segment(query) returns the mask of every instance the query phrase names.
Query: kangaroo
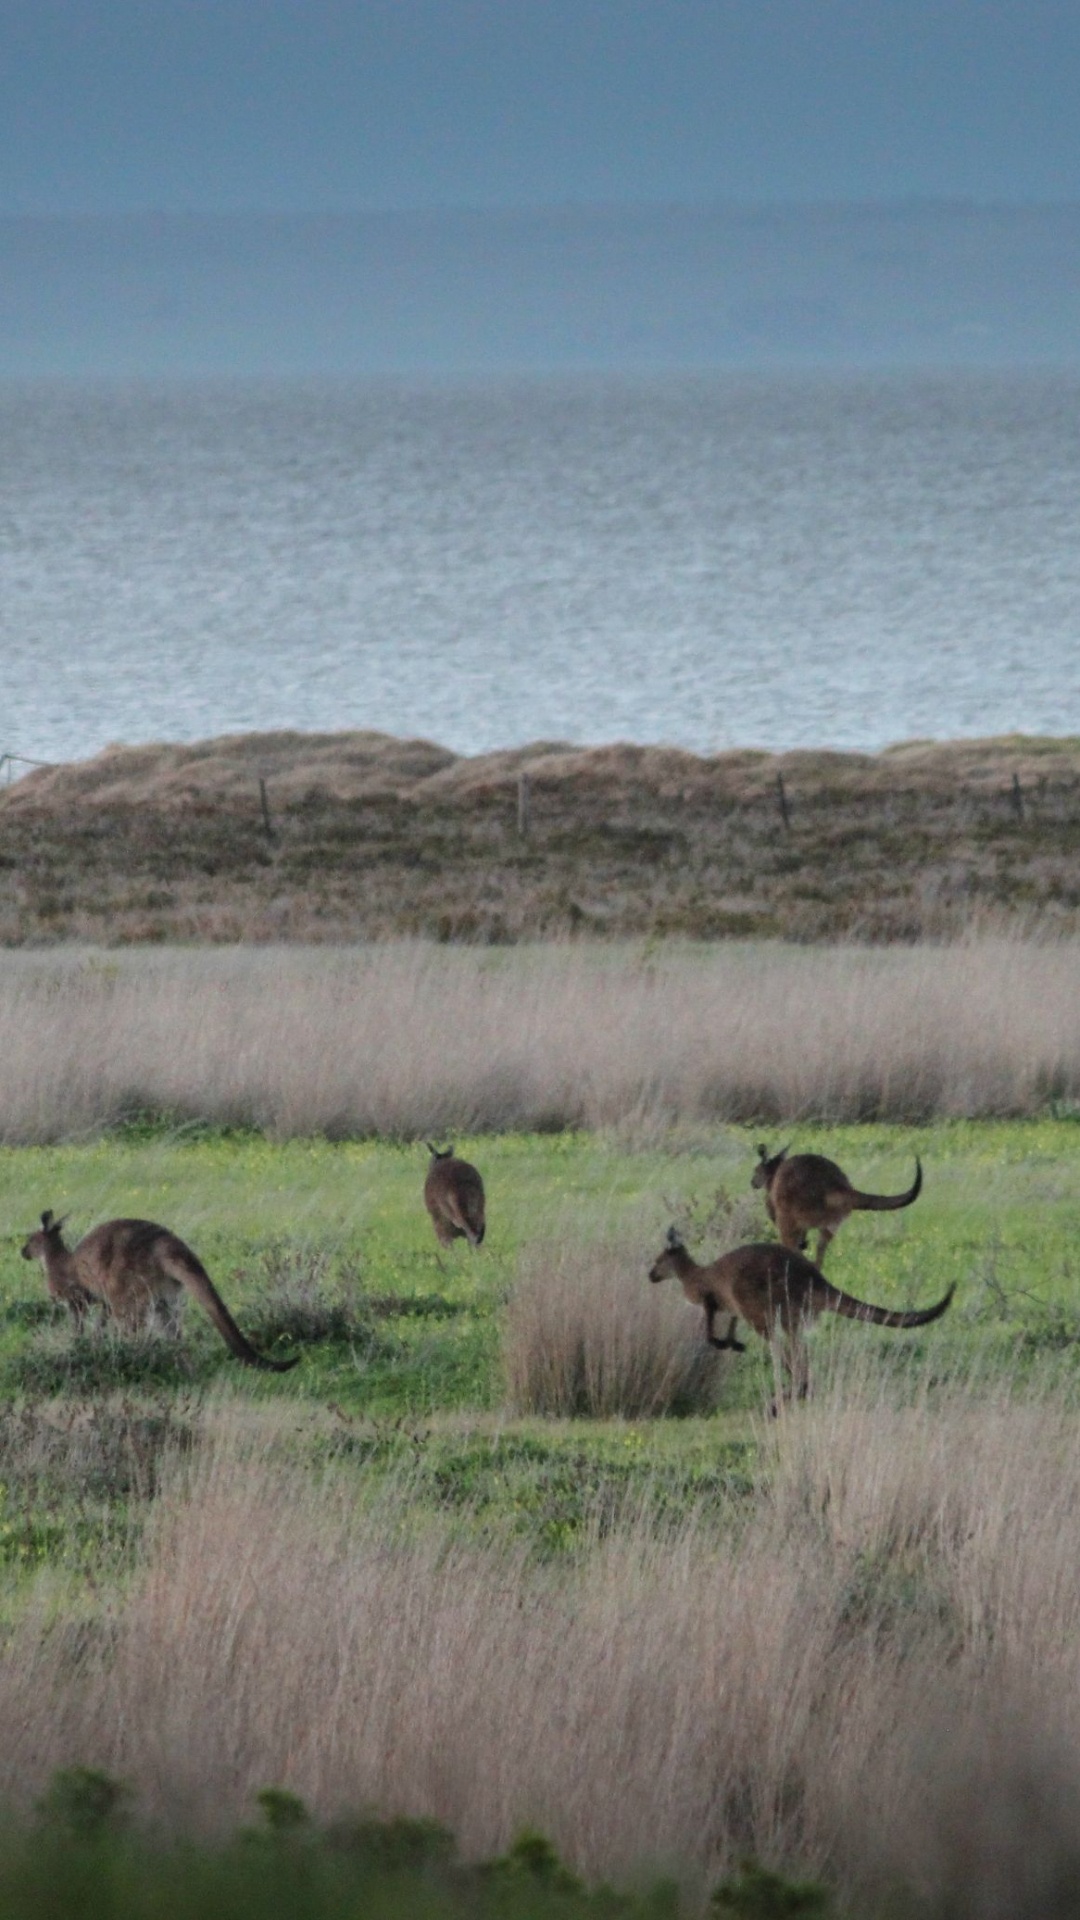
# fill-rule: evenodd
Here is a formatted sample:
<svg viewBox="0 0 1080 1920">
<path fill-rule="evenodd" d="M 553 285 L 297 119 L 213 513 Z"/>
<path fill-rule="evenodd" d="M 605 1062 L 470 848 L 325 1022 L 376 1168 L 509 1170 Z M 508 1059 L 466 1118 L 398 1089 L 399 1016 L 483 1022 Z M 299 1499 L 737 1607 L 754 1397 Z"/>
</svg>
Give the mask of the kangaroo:
<svg viewBox="0 0 1080 1920">
<path fill-rule="evenodd" d="M 654 1284 L 670 1276 L 678 1278 L 688 1299 L 705 1307 L 707 1340 L 713 1347 L 743 1352 L 746 1346 L 734 1337 L 740 1316 L 766 1341 L 772 1341 L 779 1326 L 785 1340 L 781 1358 L 788 1377 L 788 1392 L 804 1397 L 808 1390 L 808 1365 L 803 1332 L 805 1323 L 825 1311 L 882 1326 L 907 1329 L 926 1325 L 940 1317 L 949 1307 L 955 1290 L 952 1286 L 937 1304 L 922 1310 L 893 1311 L 859 1301 L 829 1283 L 819 1269 L 799 1251 L 775 1242 L 750 1244 L 729 1251 L 707 1266 L 698 1265 L 691 1257 L 674 1226 L 669 1230 L 665 1247 L 648 1273 Z M 714 1334 L 715 1319 L 721 1313 L 731 1316 L 727 1336 L 721 1339 Z"/>
<path fill-rule="evenodd" d="M 441 1150 L 427 1142 L 431 1158 L 424 1186 L 424 1200 L 440 1245 L 449 1247 L 455 1238 L 465 1237 L 473 1248 L 479 1247 L 485 1236 L 485 1194 L 480 1172 L 470 1163 L 455 1157 L 453 1145 Z"/>
<path fill-rule="evenodd" d="M 758 1144 L 759 1163 L 753 1173 L 751 1186 L 765 1191 L 766 1206 L 771 1220 L 776 1224 L 783 1244 L 792 1250 L 806 1251 L 810 1228 L 818 1228 L 817 1266 L 822 1267 L 825 1251 L 841 1225 L 854 1210 L 894 1211 L 914 1203 L 922 1189 L 922 1168 L 917 1155 L 915 1181 L 907 1191 L 897 1195 L 870 1194 L 857 1190 L 836 1163 L 818 1154 L 801 1153 L 788 1157 L 787 1147 L 770 1157 L 764 1144 Z"/>
<path fill-rule="evenodd" d="M 115 1219 L 95 1227 L 70 1251 L 61 1237 L 64 1223 L 47 1210 L 21 1250 L 24 1260 L 41 1259 L 50 1295 L 68 1305 L 77 1325 L 81 1325 L 90 1306 L 100 1303 L 126 1332 L 156 1328 L 177 1335 L 185 1290 L 198 1301 L 232 1352 L 244 1364 L 264 1370 L 284 1373 L 299 1363 L 297 1358 L 279 1361 L 263 1357 L 246 1341 L 197 1257 L 178 1236 L 161 1226 L 144 1220 Z"/>
</svg>

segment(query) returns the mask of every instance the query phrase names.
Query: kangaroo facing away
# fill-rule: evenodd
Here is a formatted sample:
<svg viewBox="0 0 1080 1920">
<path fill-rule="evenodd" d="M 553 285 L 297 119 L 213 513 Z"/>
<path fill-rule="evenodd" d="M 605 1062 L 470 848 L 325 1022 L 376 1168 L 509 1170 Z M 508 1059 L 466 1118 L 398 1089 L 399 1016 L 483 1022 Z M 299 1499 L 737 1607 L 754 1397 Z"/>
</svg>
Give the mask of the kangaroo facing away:
<svg viewBox="0 0 1080 1920">
<path fill-rule="evenodd" d="M 427 1142 L 431 1158 L 424 1186 L 424 1200 L 440 1245 L 449 1247 L 456 1238 L 465 1237 L 474 1249 L 480 1246 L 485 1236 L 485 1194 L 481 1175 L 473 1165 L 455 1156 L 453 1145 L 441 1150 Z"/>
<path fill-rule="evenodd" d="M 764 1144 L 758 1146 L 759 1163 L 752 1176 L 751 1187 L 764 1190 L 767 1209 L 785 1247 L 802 1252 L 807 1248 L 809 1229 L 818 1228 L 817 1267 L 822 1265 L 826 1249 L 844 1221 L 855 1210 L 889 1211 L 907 1207 L 919 1197 L 922 1185 L 921 1163 L 916 1155 L 914 1184 L 899 1195 L 870 1194 L 857 1190 L 837 1164 L 818 1154 L 802 1153 L 789 1156 L 787 1147 L 770 1157 Z"/>
<path fill-rule="evenodd" d="M 739 1317 L 767 1341 L 774 1340 L 778 1327 L 783 1337 L 781 1359 L 788 1378 L 788 1393 L 804 1397 L 808 1389 L 808 1363 L 803 1334 L 804 1324 L 826 1311 L 881 1326 L 910 1329 L 931 1323 L 946 1311 L 955 1293 L 953 1287 L 933 1306 L 920 1310 L 895 1311 L 861 1302 L 832 1285 L 815 1265 L 799 1251 L 775 1242 L 748 1244 L 725 1253 L 709 1265 L 699 1266 L 690 1255 L 674 1226 L 669 1231 L 665 1247 L 648 1273 L 654 1284 L 668 1277 L 678 1278 L 688 1299 L 706 1310 L 706 1337 L 715 1348 L 745 1351 L 745 1345 L 734 1337 Z M 727 1336 L 719 1339 L 713 1329 L 718 1313 L 731 1316 Z"/>
<path fill-rule="evenodd" d="M 114 1219 L 94 1228 L 71 1250 L 65 1246 L 62 1235 L 63 1221 L 47 1211 L 41 1215 L 41 1228 L 32 1233 L 21 1250 L 24 1260 L 41 1259 L 50 1295 L 66 1304 L 79 1325 L 92 1305 L 99 1304 L 128 1332 L 157 1329 L 177 1335 L 185 1291 L 200 1304 L 232 1352 L 242 1363 L 265 1371 L 286 1372 L 297 1364 L 297 1358 L 279 1361 L 261 1356 L 248 1342 L 233 1319 L 198 1258 L 179 1237 L 163 1227 L 144 1220 Z"/>
</svg>

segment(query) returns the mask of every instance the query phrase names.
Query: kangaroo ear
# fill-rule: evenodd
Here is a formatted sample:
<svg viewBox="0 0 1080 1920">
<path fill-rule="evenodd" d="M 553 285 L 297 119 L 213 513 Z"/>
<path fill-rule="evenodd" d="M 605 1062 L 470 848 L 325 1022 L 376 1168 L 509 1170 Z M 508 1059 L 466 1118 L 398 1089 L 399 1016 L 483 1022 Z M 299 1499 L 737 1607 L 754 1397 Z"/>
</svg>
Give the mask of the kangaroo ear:
<svg viewBox="0 0 1080 1920">
<path fill-rule="evenodd" d="M 45 1231 L 49 1231 L 53 1221 L 53 1215 L 51 1210 L 44 1210 L 41 1215 L 41 1223 L 42 1227 Z"/>
<path fill-rule="evenodd" d="M 668 1230 L 666 1238 L 666 1244 L 669 1249 L 674 1250 L 680 1248 L 682 1245 L 681 1237 L 676 1227 L 672 1224 Z"/>
<path fill-rule="evenodd" d="M 763 1163 L 767 1162 L 768 1156 L 768 1151 L 766 1143 L 759 1142 L 757 1148 L 759 1160 Z"/>
<path fill-rule="evenodd" d="M 790 1143 L 784 1146 L 775 1157 L 778 1161 L 786 1158 L 790 1151 Z"/>
</svg>

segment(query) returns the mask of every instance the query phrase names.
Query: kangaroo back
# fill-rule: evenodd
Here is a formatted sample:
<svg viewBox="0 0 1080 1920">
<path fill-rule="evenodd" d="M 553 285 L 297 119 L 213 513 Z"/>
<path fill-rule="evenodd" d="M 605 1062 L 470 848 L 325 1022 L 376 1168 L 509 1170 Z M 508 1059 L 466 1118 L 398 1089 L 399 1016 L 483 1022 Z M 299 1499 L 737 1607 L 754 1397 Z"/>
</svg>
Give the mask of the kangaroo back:
<svg viewBox="0 0 1080 1920">
<path fill-rule="evenodd" d="M 182 1285 L 204 1310 L 236 1358 L 245 1364 L 258 1369 L 282 1373 L 291 1370 L 298 1362 L 298 1356 L 282 1362 L 262 1356 L 249 1343 L 232 1317 L 201 1263 L 191 1250 L 175 1236 L 169 1235 L 157 1248 L 159 1262 L 163 1270 Z"/>
<path fill-rule="evenodd" d="M 482 1244 L 486 1226 L 486 1207 L 483 1180 L 477 1168 L 456 1156 L 451 1148 L 440 1152 L 428 1143 L 432 1156 L 424 1186 L 424 1199 L 438 1236 L 445 1243 L 455 1237 L 465 1237 L 474 1248 Z"/>
<path fill-rule="evenodd" d="M 897 1195 L 881 1195 L 865 1193 L 852 1188 L 851 1199 L 853 1207 L 858 1210 L 873 1210 L 880 1211 L 901 1209 L 913 1203 L 919 1196 L 922 1186 L 922 1172 L 920 1159 L 916 1156 L 916 1172 L 913 1184 L 907 1191 Z"/>
</svg>

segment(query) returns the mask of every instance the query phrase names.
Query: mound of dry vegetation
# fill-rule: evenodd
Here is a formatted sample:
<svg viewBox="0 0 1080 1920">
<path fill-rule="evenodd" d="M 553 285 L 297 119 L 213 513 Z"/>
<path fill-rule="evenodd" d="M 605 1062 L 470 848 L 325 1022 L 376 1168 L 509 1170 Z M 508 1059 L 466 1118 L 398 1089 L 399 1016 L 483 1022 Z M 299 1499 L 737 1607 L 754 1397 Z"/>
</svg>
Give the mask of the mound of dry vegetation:
<svg viewBox="0 0 1080 1920">
<path fill-rule="evenodd" d="M 502 942 L 572 933 L 902 939 L 952 930 L 982 913 L 1045 913 L 1068 924 L 1080 906 L 1080 741 L 1017 738 L 941 745 L 913 742 L 878 754 L 738 751 L 704 758 L 673 749 L 621 745 L 588 749 L 548 743 L 468 759 L 434 745 L 370 733 L 282 734 L 235 736 L 193 745 L 110 749 L 83 764 L 36 770 L 0 794 L 0 941 L 321 940 L 415 936 Z"/>
</svg>

